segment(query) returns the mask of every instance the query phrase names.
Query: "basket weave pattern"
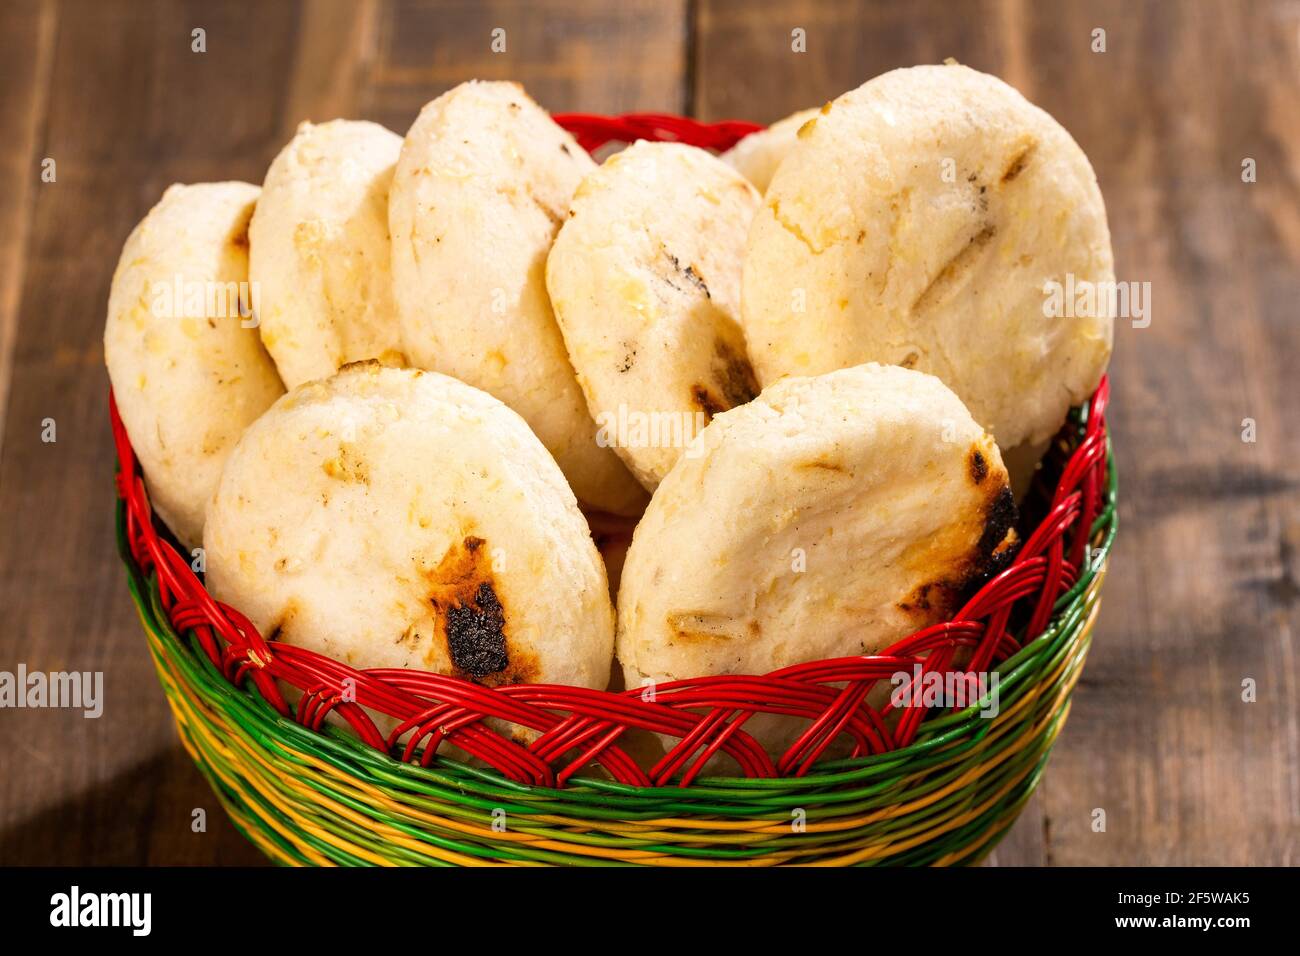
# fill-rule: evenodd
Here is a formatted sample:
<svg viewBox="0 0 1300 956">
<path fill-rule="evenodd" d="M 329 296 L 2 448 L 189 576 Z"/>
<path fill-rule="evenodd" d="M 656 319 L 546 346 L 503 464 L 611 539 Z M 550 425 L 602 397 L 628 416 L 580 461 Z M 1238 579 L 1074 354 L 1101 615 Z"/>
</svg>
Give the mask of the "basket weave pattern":
<svg viewBox="0 0 1300 956">
<path fill-rule="evenodd" d="M 1105 427 L 1106 381 L 1086 406 L 1075 411 L 1045 468 L 1060 472 L 1043 517 L 1006 568 L 978 591 L 952 620 L 919 631 L 879 654 L 810 662 L 760 676 L 711 676 L 618 693 L 555 685 L 485 687 L 454 677 L 396 669 L 360 670 L 292 645 L 266 640 L 238 610 L 213 600 L 185 558 L 157 530 L 130 442 L 110 398 L 118 462 L 119 538 L 150 645 L 184 742 L 242 831 L 272 858 L 287 863 L 643 862 L 682 865 L 722 861 L 758 863 L 956 863 L 977 860 L 1010 825 L 1033 787 L 1068 711 L 1068 697 L 1084 661 L 1114 524 L 1114 482 Z M 899 715 L 867 703 L 873 686 L 917 667 L 925 675 L 997 670 L 1001 708 L 993 718 L 980 717 L 978 705 L 937 715 L 912 706 Z M 558 117 L 589 150 L 610 139 L 675 139 L 722 149 L 756 127 L 644 115 L 624 118 Z M 775 761 L 743 728 L 755 712 L 806 718 L 805 732 Z M 632 726 L 679 740 L 653 767 L 641 768 L 618 743 Z M 701 770 L 719 752 L 731 756 L 744 777 L 702 779 Z M 487 718 L 530 727 L 538 736 L 526 746 L 497 731 Z M 437 753 L 447 741 L 494 769 L 480 769 Z M 852 743 L 849 759 L 817 762 L 837 737 Z M 366 711 L 388 714 L 399 725 L 385 738 Z M 332 712 L 352 726 L 355 738 L 323 723 Z M 286 704 L 280 682 L 303 692 L 295 708 Z"/>
</svg>

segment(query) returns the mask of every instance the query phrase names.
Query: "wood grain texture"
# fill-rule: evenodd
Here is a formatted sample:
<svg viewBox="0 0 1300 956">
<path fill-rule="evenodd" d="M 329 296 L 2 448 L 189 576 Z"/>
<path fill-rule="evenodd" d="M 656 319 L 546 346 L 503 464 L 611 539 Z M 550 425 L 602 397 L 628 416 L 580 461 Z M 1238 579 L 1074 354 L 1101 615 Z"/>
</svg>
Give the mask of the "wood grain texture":
<svg viewBox="0 0 1300 956">
<path fill-rule="evenodd" d="M 638 110 L 681 112 L 686 106 L 686 3 L 682 0 L 635 0 L 601 5 L 572 0 L 545 3 L 462 0 L 433 2 L 397 1 L 382 8 L 379 31 L 380 53 L 366 104 L 375 119 L 403 132 L 422 106 L 434 96 L 470 78 L 519 81 L 542 106 L 554 112 L 620 113 Z M 492 52 L 495 30 L 503 31 L 504 51 Z"/>
<path fill-rule="evenodd" d="M 106 712 L 99 720 L 60 710 L 7 710 L 0 719 L 0 751 L 7 766 L 0 776 L 0 862 L 255 862 L 181 751 L 135 623 L 113 547 L 111 445 L 105 425 L 107 379 L 103 369 L 102 327 L 109 282 L 125 235 L 171 181 L 259 177 L 278 139 L 278 100 L 266 92 L 287 89 L 284 58 L 272 54 L 295 34 L 296 18 L 288 7 L 115 2 L 61 4 L 52 8 L 57 22 L 37 153 L 57 160 L 58 182 L 39 185 L 25 259 L 0 472 L 0 602 L 5 618 L 4 669 L 103 671 Z M 207 30 L 208 54 L 191 53 L 189 32 L 197 25 Z M 208 832 L 191 833 L 190 816 L 194 808 L 207 809 Z M 42 441 L 42 421 L 54 421 L 57 441 Z"/>
<path fill-rule="evenodd" d="M 0 863 L 259 863 L 263 859 L 229 824 L 204 780 L 180 747 L 130 603 L 113 541 L 111 453 L 101 339 L 109 283 L 125 236 L 170 183 L 240 178 L 255 183 L 301 119 L 369 117 L 404 132 L 422 104 L 467 76 L 516 78 L 553 109 L 625 110 L 638 106 L 680 111 L 684 104 L 685 5 L 634 2 L 591 19 L 575 1 L 541 12 L 529 3 L 396 4 L 342 0 L 297 3 L 85 1 L 0 7 L 0 53 L 14 54 L 4 65 L 0 155 L 0 384 L 12 377 L 0 462 L 0 606 L 0 669 L 104 671 L 106 711 L 97 721 L 65 711 L 0 710 Z M 57 159 L 58 182 L 40 184 L 37 155 Z M 507 29 L 506 53 L 490 52 L 491 29 Z M 191 52 L 191 30 L 206 30 L 206 53 Z M 192 832 L 193 810 L 207 811 L 207 832 Z M 57 442 L 41 442 L 42 421 L 55 421 Z"/>
<path fill-rule="evenodd" d="M 1152 283 L 1152 324 L 1117 328 L 1112 417 L 1121 472 L 1121 531 L 1090 662 L 1043 784 L 991 864 L 1300 863 L 1300 744 L 1296 642 L 1300 536 L 1300 393 L 1292 377 L 1300 362 L 1300 6 L 1289 2 L 1041 4 L 1017 0 L 830 3 L 781 0 L 592 4 L 577 2 L 136 2 L 132 0 L 22 0 L 0 6 L 0 550 L 0 668 L 103 670 L 108 702 L 98 721 L 59 711 L 0 711 L 0 863 L 257 863 L 260 857 L 232 828 L 179 744 L 134 617 L 113 543 L 111 463 L 100 340 L 109 280 L 124 237 L 170 182 L 238 178 L 256 182 L 301 119 L 364 116 L 402 132 L 427 100 L 467 77 L 518 79 L 551 110 L 659 110 L 768 121 L 830 98 L 887 69 L 950 57 L 1002 75 L 1062 121 L 1092 158 L 1107 200 L 1120 279 Z M 40 183 L 40 158 L 57 159 L 58 182 Z M 190 32 L 206 29 L 207 53 L 191 53 Z M 1259 181 L 1242 183 L 1241 162 L 1255 159 Z M 1107 52 L 1091 52 L 1093 29 L 1106 29 Z M 1258 702 L 1241 701 L 1245 678 L 1258 682 Z M 807 53 L 791 51 L 793 29 L 806 30 Z M 207 832 L 192 832 L 194 809 L 207 810 Z M 1241 441 L 1244 418 L 1255 419 L 1258 441 Z M 40 440 L 45 418 L 56 420 L 57 442 Z M 506 51 L 491 52 L 492 30 L 505 29 Z M 1106 832 L 1091 829 L 1096 808 L 1106 810 Z"/>
<path fill-rule="evenodd" d="M 18 295 L 24 270 L 36 191 L 40 184 L 41 157 L 36 154 L 36 144 L 47 114 L 47 98 L 56 22 L 52 5 L 34 0 L 23 0 L 0 8 L 0 143 L 6 144 L 0 152 L 0 419 L 3 423 L 18 315 Z M 0 448 L 3 444 L 3 431 L 0 427 Z"/>
<path fill-rule="evenodd" d="M 824 100 L 887 69 L 950 57 L 1005 77 L 1066 125 L 1092 159 L 1107 201 L 1119 279 L 1151 283 L 1152 321 L 1148 328 L 1117 326 L 1112 419 L 1121 477 L 1121 531 L 1092 652 L 1067 726 L 1041 788 L 992 861 L 999 864 L 1294 864 L 1300 860 L 1300 784 L 1297 779 L 1297 543 L 1300 532 L 1300 392 L 1292 377 L 1300 359 L 1295 304 L 1300 293 L 1300 84 L 1300 8 L 1286 3 L 835 3 L 701 3 L 697 31 L 695 109 L 705 117 L 756 114 L 767 121 Z M 808 53 L 790 52 L 791 29 L 806 29 Z M 1242 183 L 1242 160 L 1256 159 L 1259 182 Z M 1258 421 L 1258 442 L 1242 442 L 1244 418 Z M 1258 702 L 1241 701 L 1246 677 L 1258 682 Z M 1091 50 L 1095 28 L 1106 30 L 1106 52 Z M 1106 832 L 1093 832 L 1093 810 L 1106 811 Z"/>
</svg>

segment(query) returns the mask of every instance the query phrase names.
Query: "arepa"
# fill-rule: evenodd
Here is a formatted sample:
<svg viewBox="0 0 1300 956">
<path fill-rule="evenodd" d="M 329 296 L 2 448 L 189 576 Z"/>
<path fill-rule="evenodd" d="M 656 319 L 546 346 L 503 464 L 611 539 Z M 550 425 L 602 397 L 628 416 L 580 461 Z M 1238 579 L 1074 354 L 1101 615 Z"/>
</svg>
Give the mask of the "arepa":
<svg viewBox="0 0 1300 956">
<path fill-rule="evenodd" d="M 1008 556 L 1015 508 L 998 448 L 949 389 L 929 374 L 869 363 L 811 378 L 788 378 L 768 388 L 755 401 L 717 416 L 700 435 L 701 455 L 682 457 L 658 488 L 638 526 L 623 567 L 618 602 L 617 654 L 628 687 L 704 675 L 760 674 L 805 661 L 879 652 L 900 638 L 953 614 L 967 593 Z"/>
<path fill-rule="evenodd" d="M 490 686 L 526 682 L 605 687 L 612 660 L 613 615 L 604 568 L 575 499 L 553 459 L 518 415 L 484 392 L 438 373 L 386 368 L 372 362 L 346 367 L 332 378 L 302 385 L 281 399 L 249 429 L 231 454 L 210 507 L 204 536 L 209 588 L 215 597 L 241 609 L 264 634 L 360 667 L 403 667 L 459 676 Z"/>
<path fill-rule="evenodd" d="M 720 158 L 746 177 L 760 193 L 766 191 L 779 165 L 797 144 L 799 131 L 807 122 L 818 115 L 818 108 L 813 108 L 797 112 L 774 123 L 767 128 L 748 135 L 730 149 L 721 154 Z"/>
<path fill-rule="evenodd" d="M 117 407 L 143 471 L 153 509 L 188 549 L 201 543 L 206 504 L 217 483 L 225 458 L 244 429 L 285 391 L 260 340 L 253 315 L 256 297 L 248 275 L 248 223 L 259 194 L 258 187 L 240 181 L 171 186 L 128 237 L 112 280 L 104 334 L 105 359 Z"/>
<path fill-rule="evenodd" d="M 374 358 L 396 365 L 405 364 L 392 288 L 388 227 L 388 194 L 402 139 L 378 124 L 362 121 L 337 120 L 317 125 L 304 122 L 269 167 L 250 227 L 250 277 L 259 288 L 261 336 L 288 388 L 330 374 L 346 363 Z"/>
<path fill-rule="evenodd" d="M 612 450 L 597 443 L 596 429 L 569 361 L 545 286 L 545 261 L 579 182 L 596 164 L 516 83 L 471 81 L 454 88 L 425 106 L 405 137 L 390 196 L 393 274 L 405 352 L 414 365 L 448 374 L 493 394 L 519 413 L 549 449 L 585 506 L 618 514 L 640 514 L 646 494 Z"/>
<path fill-rule="evenodd" d="M 764 387 L 785 375 L 809 375 L 871 361 L 901 365 L 934 374 L 952 388 L 1004 449 L 1044 443 L 1059 429 L 1070 407 L 1085 400 L 1097 387 L 1111 351 L 1113 317 L 1105 307 L 1069 319 L 1050 315 L 1048 292 L 1053 282 L 1114 283 L 1106 210 L 1092 169 L 1082 150 L 1057 122 L 999 79 L 954 64 L 893 70 L 834 100 L 801 133 L 799 146 L 781 163 L 749 234 L 743 281 L 743 322 L 755 371 Z"/>
<path fill-rule="evenodd" d="M 712 416 L 751 399 L 758 391 L 738 322 L 741 268 L 746 234 L 761 197 L 744 178 L 706 151 L 687 145 L 641 141 L 612 156 L 581 182 L 547 260 L 547 287 L 572 365 L 602 439 L 613 447 L 645 487 L 652 490 Z"/>
</svg>

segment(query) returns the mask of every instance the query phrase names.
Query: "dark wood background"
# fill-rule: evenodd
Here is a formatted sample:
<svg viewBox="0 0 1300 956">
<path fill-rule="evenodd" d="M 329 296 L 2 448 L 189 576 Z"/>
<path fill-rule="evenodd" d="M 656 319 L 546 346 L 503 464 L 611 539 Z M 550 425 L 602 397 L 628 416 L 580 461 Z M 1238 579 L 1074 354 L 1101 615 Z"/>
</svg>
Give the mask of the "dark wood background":
<svg viewBox="0 0 1300 956">
<path fill-rule="evenodd" d="M 0 710 L 0 863 L 252 863 L 261 859 L 231 828 L 203 780 L 180 749 L 126 591 L 112 536 L 112 466 L 101 339 L 109 281 L 124 237 L 170 183 L 237 178 L 255 182 L 302 118 L 365 117 L 404 132 L 422 103 L 468 77 L 515 78 L 553 111 L 667 111 L 768 121 L 832 97 L 885 70 L 950 57 L 1005 77 L 1069 128 L 1093 160 L 1108 204 L 1119 278 L 1152 283 L 1151 326 L 1116 328 L 1113 420 L 1121 477 L 1121 532 L 1091 659 L 1042 787 L 992 861 L 998 864 L 1295 864 L 1300 862 L 1300 743 L 1296 633 L 1300 539 L 1300 333 L 1300 5 L 1294 2 L 844 2 L 628 0 L 612 4 L 497 2 L 161 2 L 4 0 L 0 12 L 0 670 L 103 670 L 107 705 L 99 721 L 58 711 Z M 209 832 L 190 832 L 193 808 L 208 808 Z M 507 29 L 507 53 L 490 53 L 492 28 Z M 193 28 L 206 29 L 207 53 L 190 52 Z M 57 182 L 40 181 L 42 159 L 57 161 Z M 43 419 L 57 421 L 57 443 L 41 442 Z M 807 53 L 791 52 L 793 29 L 806 30 Z M 1242 182 L 1243 159 L 1256 160 L 1257 183 Z M 1093 29 L 1106 30 L 1106 52 L 1091 51 Z M 1093 809 L 1106 810 L 1106 832 L 1092 831 Z M 1257 682 L 1257 702 L 1242 701 L 1244 679 Z M 1256 421 L 1257 442 L 1241 440 L 1245 418 Z"/>
</svg>

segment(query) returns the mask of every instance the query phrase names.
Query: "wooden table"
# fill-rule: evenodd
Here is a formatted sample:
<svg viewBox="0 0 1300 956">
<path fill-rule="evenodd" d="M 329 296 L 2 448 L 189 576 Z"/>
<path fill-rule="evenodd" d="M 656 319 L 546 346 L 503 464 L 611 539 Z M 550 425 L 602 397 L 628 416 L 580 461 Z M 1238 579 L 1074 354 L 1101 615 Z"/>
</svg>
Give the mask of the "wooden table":
<svg viewBox="0 0 1300 956">
<path fill-rule="evenodd" d="M 1296 642 L 1300 524 L 1300 333 L 1300 4 L 1293 2 L 858 2 L 624 0 L 594 12 L 587 3 L 248 2 L 8 1 L 0 8 L 0 641 L 0 669 L 104 671 L 106 710 L 98 721 L 55 710 L 0 710 L 0 863 L 254 863 L 261 859 L 234 831 L 179 745 L 126 591 L 112 536 L 112 470 L 101 333 L 110 279 L 123 239 L 169 183 L 236 178 L 256 182 L 302 118 L 366 117 L 403 132 L 424 102 L 467 77 L 517 79 L 554 111 L 668 111 L 769 121 L 830 98 L 889 68 L 952 57 L 1004 77 L 1066 124 L 1093 160 L 1109 207 L 1119 278 L 1152 283 L 1150 327 L 1117 327 L 1112 418 L 1122 479 L 1121 532 L 1091 659 L 1041 789 L 991 861 L 1000 864 L 1295 864 L 1300 862 L 1300 686 Z M 207 832 L 192 832 L 193 809 L 208 810 Z M 490 52 L 495 27 L 506 29 L 506 52 Z M 191 52 L 193 29 L 206 30 L 206 53 Z M 1242 182 L 1243 160 L 1254 159 L 1257 182 Z M 56 182 L 41 181 L 44 159 L 55 160 Z M 1243 442 L 1243 419 L 1254 419 L 1257 441 Z M 42 441 L 44 420 L 55 420 L 57 442 Z M 804 30 L 806 53 L 792 51 L 793 30 Z M 1106 52 L 1094 52 L 1094 29 L 1105 29 Z M 1245 679 L 1256 683 L 1256 702 L 1242 701 Z M 1106 832 L 1094 832 L 1095 809 L 1105 810 Z"/>
</svg>

